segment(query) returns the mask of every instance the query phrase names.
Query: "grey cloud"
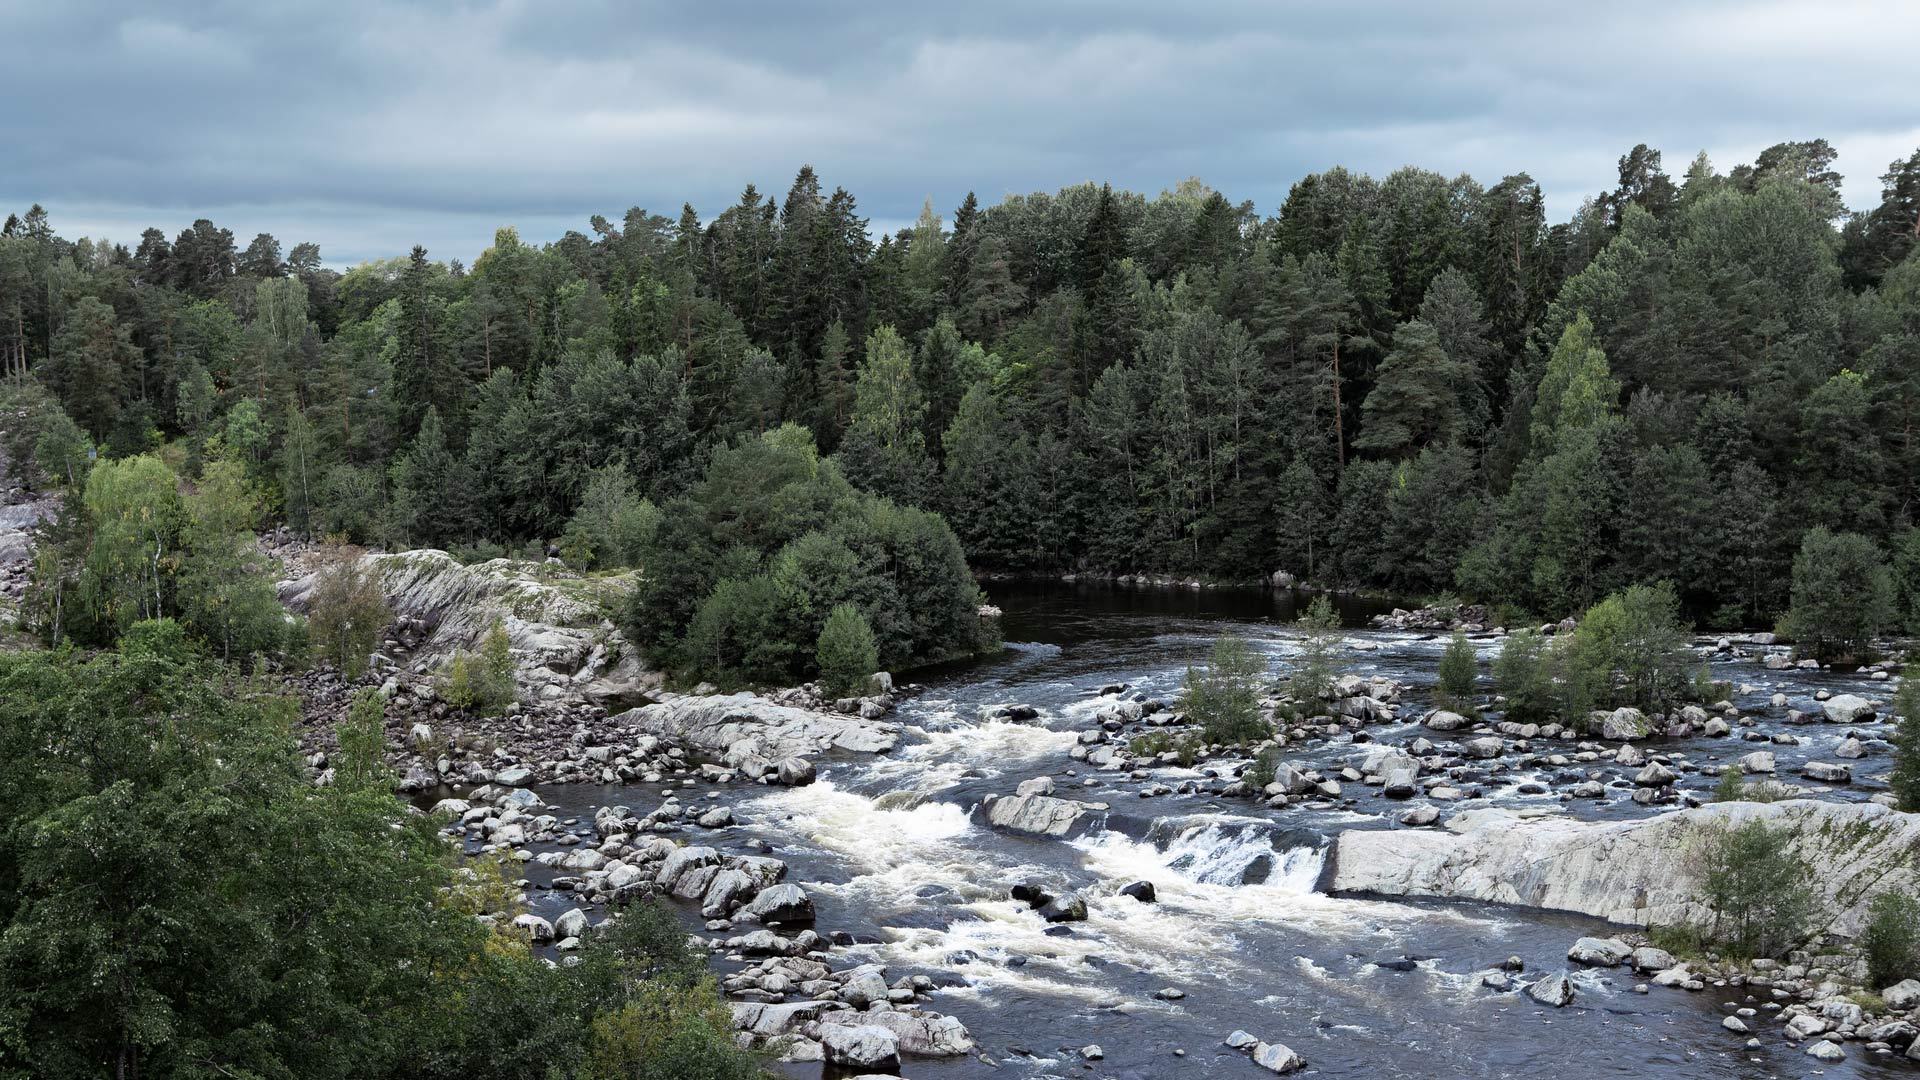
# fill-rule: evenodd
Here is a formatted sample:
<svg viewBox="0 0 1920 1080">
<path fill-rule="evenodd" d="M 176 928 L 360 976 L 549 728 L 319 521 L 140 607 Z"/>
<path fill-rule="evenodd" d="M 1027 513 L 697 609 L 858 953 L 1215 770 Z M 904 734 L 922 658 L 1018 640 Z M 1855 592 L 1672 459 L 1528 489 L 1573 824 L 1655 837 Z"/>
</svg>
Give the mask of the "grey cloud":
<svg viewBox="0 0 1920 1080">
<path fill-rule="evenodd" d="M 986 199 L 1095 178 L 1153 192 L 1194 174 L 1271 212 L 1300 175 L 1338 163 L 1379 174 L 1409 163 L 1486 181 L 1525 169 L 1544 185 L 1556 218 L 1611 182 L 1615 157 L 1639 140 L 1663 149 L 1675 173 L 1703 146 L 1723 169 L 1782 139 L 1826 136 L 1839 148 L 1851 204 L 1870 205 L 1887 162 L 1920 144 L 1905 46 L 1920 27 L 1920 11 L 1901 1 L 1746 3 L 1626 1 L 1553 12 L 1536 3 L 1134 3 L 823 4 L 558 2 L 402 3 L 391 0 L 47 4 L 0 0 L 0 37 L 11 44 L 0 78 L 0 141 L 10 149 L 0 203 L 46 203 L 63 231 L 129 240 L 150 223 L 173 231 L 202 214 L 240 232 L 319 241 L 333 262 L 390 255 L 423 241 L 439 256 L 471 258 L 507 223 L 536 240 L 635 204 L 672 214 L 684 199 L 711 217 L 750 181 L 779 194 L 803 161 L 854 192 L 875 222 L 910 221 L 926 196 L 945 212 L 970 188 Z"/>
</svg>

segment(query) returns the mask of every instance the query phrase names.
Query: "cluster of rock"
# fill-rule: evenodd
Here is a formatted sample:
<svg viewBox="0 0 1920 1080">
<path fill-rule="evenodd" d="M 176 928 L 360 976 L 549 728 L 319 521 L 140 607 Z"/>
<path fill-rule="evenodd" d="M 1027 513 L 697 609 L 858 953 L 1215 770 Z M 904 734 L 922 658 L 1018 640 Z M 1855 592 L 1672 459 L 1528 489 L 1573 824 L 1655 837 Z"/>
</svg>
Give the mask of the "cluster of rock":
<svg viewBox="0 0 1920 1080">
<path fill-rule="evenodd" d="M 1228 1048 L 1247 1052 L 1254 1064 L 1271 1073 L 1284 1074 L 1296 1071 L 1305 1067 L 1307 1063 L 1299 1054 L 1283 1044 L 1268 1042 L 1241 1030 L 1234 1030 L 1223 1042 Z"/>
<path fill-rule="evenodd" d="M 1483 605 L 1466 604 L 1438 607 L 1424 607 L 1411 610 L 1396 607 L 1389 613 L 1374 615 L 1369 622 L 1375 629 L 1432 632 L 1448 632 L 1459 630 L 1465 633 L 1504 632 L 1503 628 L 1494 627 L 1490 611 Z M 1572 629 L 1574 620 L 1568 619 L 1562 624 L 1550 624 L 1541 628 L 1546 633 Z"/>
<path fill-rule="evenodd" d="M 1635 946 L 1619 937 L 1582 937 L 1568 952 L 1569 961 L 1595 968 L 1625 967 L 1644 980 L 1634 985 L 1635 992 L 1648 993 L 1649 985 L 1694 991 L 1745 991 L 1738 1000 L 1724 1001 L 1723 1029 L 1747 1037 L 1745 1047 L 1758 1050 L 1764 1044 L 1755 1034 L 1768 1019 L 1780 1024 L 1786 1040 L 1803 1045 L 1804 1053 L 1828 1064 L 1845 1060 L 1850 1043 L 1869 1054 L 1920 1059 L 1920 981 L 1908 979 L 1869 996 L 1849 992 L 1866 980 L 1865 964 L 1856 954 L 1795 952 L 1782 961 L 1764 958 L 1741 964 L 1699 960 L 1682 962 L 1666 951 L 1646 944 Z M 1871 1012 L 1860 1003 L 1876 997 L 1883 1011 Z"/>
<path fill-rule="evenodd" d="M 731 1006 L 734 1026 L 752 1045 L 765 1047 L 787 1062 L 823 1061 L 840 1069 L 897 1071 L 905 1058 L 945 1058 L 971 1054 L 976 1046 L 967 1029 L 957 1019 L 917 1006 L 935 987 L 927 975 L 888 980 L 885 966 L 867 964 L 836 971 L 817 958 L 797 957 L 768 957 L 752 970 L 726 981 L 731 993 L 739 985 L 781 987 L 778 997 L 792 1000 L 734 1002 Z"/>
</svg>

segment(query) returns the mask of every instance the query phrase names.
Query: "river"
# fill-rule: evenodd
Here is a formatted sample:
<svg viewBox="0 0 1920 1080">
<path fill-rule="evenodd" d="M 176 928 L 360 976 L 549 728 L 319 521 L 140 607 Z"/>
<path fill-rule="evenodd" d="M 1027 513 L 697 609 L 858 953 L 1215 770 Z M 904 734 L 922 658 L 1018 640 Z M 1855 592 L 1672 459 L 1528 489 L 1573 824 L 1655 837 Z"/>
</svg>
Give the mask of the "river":
<svg viewBox="0 0 1920 1080">
<path fill-rule="evenodd" d="M 982 1058 L 907 1062 L 908 1077 L 1252 1077 L 1265 1074 L 1221 1042 L 1235 1028 L 1293 1047 L 1318 1075 L 1368 1077 L 1534 1077 L 1564 1067 L 1603 1077 L 1890 1076 L 1908 1069 L 1861 1061 L 1821 1067 L 1765 1024 L 1756 1050 L 1718 1023 L 1741 990 L 1636 992 L 1626 971 L 1573 969 L 1578 1001 L 1558 1010 L 1482 987 L 1481 977 L 1517 955 L 1531 972 L 1561 972 L 1575 937 L 1606 930 L 1593 920 L 1488 906 L 1333 898 L 1316 890 L 1328 836 L 1342 829 L 1387 827 L 1406 805 L 1350 783 L 1351 805 L 1316 810 L 1178 791 L 1201 773 L 1172 767 L 1138 780 L 1069 759 L 1107 684 L 1171 701 L 1185 671 L 1224 632 L 1246 635 L 1282 672 L 1296 651 L 1295 596 L 1242 590 L 1124 590 L 1088 585 L 996 585 L 1008 647 L 992 660 L 923 675 L 895 714 L 910 735 L 890 756 L 821 761 L 821 781 L 805 788 L 696 788 L 733 809 L 739 825 L 698 839 L 726 849 L 764 840 L 815 898 L 819 929 L 851 932 L 853 959 L 885 962 L 893 977 L 927 973 L 943 986 L 930 1005 L 963 1021 L 979 1044 Z M 977 804 L 1038 775 L 1053 776 L 1061 795 L 1111 803 L 1106 825 L 1070 843 L 1011 836 L 984 827 Z M 1347 599 L 1343 671 L 1389 674 L 1427 691 L 1444 641 L 1422 634 L 1365 630 L 1372 602 Z M 1750 659 L 1716 665 L 1719 677 L 1746 683 L 1735 702 L 1760 713 L 1776 690 L 1809 710 L 1820 686 L 1872 693 L 1857 677 L 1765 670 Z M 1807 745 L 1767 745 L 1730 738 L 1647 745 L 1717 763 L 1760 748 L 1779 753 L 1783 777 L 1797 761 L 1823 756 L 1841 732 L 1831 725 L 1795 727 Z M 1050 927 L 1007 891 L 1030 877 L 1083 892 L 1090 904 L 1087 921 Z M 593 806 L 622 801 L 645 812 L 658 800 L 644 789 L 563 785 L 539 793 L 562 813 L 590 821 Z M 1469 790 L 1466 805 L 1561 805 L 1552 791 L 1529 794 L 1528 776 L 1506 774 Z M 1616 786 L 1605 799 L 1566 805 L 1586 817 L 1648 813 Z M 1360 750 L 1343 740 L 1289 755 L 1328 768 Z M 983 710 L 1015 702 L 1037 708 L 1037 722 L 985 721 Z M 1375 742 L 1408 742 L 1421 732 L 1413 723 L 1368 728 Z M 1148 905 L 1116 891 L 1133 880 L 1152 881 L 1159 899 Z M 1832 797 L 1861 798 L 1880 786 L 1864 778 Z M 536 891 L 536 906 L 551 915 L 571 902 Z M 1789 730 L 1783 720 L 1761 719 L 1758 736 Z M 794 1077 L 819 1077 L 819 1065 L 783 1067 Z M 1681 787 L 1704 792 L 1713 780 L 1690 774 Z M 1138 793 L 1153 782 L 1176 790 L 1150 799 Z M 1079 1047 L 1102 1047 L 1104 1059 L 1084 1062 Z M 1489 660 L 1499 644 L 1490 634 L 1477 644 Z M 1857 772 L 1884 772 L 1884 755 Z"/>
</svg>

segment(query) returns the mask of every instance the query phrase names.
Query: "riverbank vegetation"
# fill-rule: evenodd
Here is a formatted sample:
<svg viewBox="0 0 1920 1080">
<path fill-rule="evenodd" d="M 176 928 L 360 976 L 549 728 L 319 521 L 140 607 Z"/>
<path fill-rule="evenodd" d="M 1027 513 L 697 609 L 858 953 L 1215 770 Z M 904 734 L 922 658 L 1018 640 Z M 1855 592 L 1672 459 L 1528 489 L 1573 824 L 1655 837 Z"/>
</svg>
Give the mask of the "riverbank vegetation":
<svg viewBox="0 0 1920 1080">
<path fill-rule="evenodd" d="M 0 970 L 0 1074 L 48 1078 L 141 1077 L 417 1078 L 564 1077 L 582 1080 L 743 1080 L 760 1075 L 756 1060 L 735 1048 L 726 1012 L 701 955 L 689 952 L 676 915 L 648 904 L 629 907 L 561 969 L 536 958 L 511 928 L 513 888 L 476 899 L 475 882 L 430 818 L 411 813 L 390 793 L 376 694 L 357 700 L 342 731 L 333 785 L 314 787 L 291 736 L 298 705 L 218 664 L 171 619 L 129 624 L 117 649 L 88 656 L 71 650 L 0 653 Z"/>
<path fill-rule="evenodd" d="M 92 456 L 128 461 L 161 447 L 177 475 L 197 484 L 208 462 L 231 462 L 263 497 L 259 516 L 312 536 L 490 552 L 556 549 L 584 568 L 644 562 L 716 461 L 789 424 L 856 490 L 946 519 L 975 568 L 1172 572 L 1246 581 L 1282 569 L 1309 581 L 1424 595 L 1447 591 L 1544 616 L 1581 610 L 1631 586 L 1673 581 L 1683 608 L 1707 626 L 1769 626 L 1784 615 L 1831 653 L 1920 610 L 1920 534 L 1913 531 L 1920 444 L 1908 438 L 1920 401 L 1920 264 L 1910 258 L 1920 206 L 1920 153 L 1889 165 L 1878 204 L 1848 212 L 1825 140 L 1779 143 L 1728 171 L 1699 156 L 1676 174 L 1644 144 L 1620 156 L 1617 181 L 1564 222 L 1548 222 L 1539 185 L 1523 172 L 1490 181 L 1405 168 L 1379 179 L 1336 168 L 1301 178 L 1278 207 L 1258 208 L 1193 180 L 1152 197 L 1091 184 L 924 212 L 911 227 L 874 237 L 853 195 L 804 168 L 777 200 L 750 184 L 732 207 L 629 212 L 538 246 L 504 228 L 471 265 L 412 254 L 334 270 L 315 247 L 261 234 L 244 244 L 209 220 L 127 244 L 64 238 L 36 207 L 0 228 L 0 341 L 47 393 L 12 392 L 9 456 L 77 489 Z M 823 610 L 772 656 L 752 649 L 765 568 L 729 567 L 674 602 L 654 643 L 688 664 L 683 632 L 721 582 L 734 582 L 705 622 L 712 671 L 738 677 L 804 671 Z M 1823 526 L 1850 547 L 1837 587 L 1860 602 L 1855 626 L 1833 628 L 1790 587 L 1796 556 Z M 888 664 L 926 651 L 882 626 L 865 606 Z M 246 624 L 201 631 L 246 647 Z M 103 611 L 61 626 L 97 633 Z"/>
</svg>

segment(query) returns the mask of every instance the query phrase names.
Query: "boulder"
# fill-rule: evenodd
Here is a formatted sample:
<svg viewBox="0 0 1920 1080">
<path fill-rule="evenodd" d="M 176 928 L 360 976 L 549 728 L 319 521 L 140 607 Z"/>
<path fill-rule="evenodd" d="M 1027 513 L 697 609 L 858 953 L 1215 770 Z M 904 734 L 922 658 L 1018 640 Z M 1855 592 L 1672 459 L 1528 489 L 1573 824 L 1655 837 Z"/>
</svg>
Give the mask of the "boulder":
<svg viewBox="0 0 1920 1080">
<path fill-rule="evenodd" d="M 1414 770 L 1409 768 L 1396 768 L 1386 773 L 1383 789 L 1383 793 L 1386 797 L 1403 799 L 1412 797 L 1417 791 Z"/>
<path fill-rule="evenodd" d="M 1907 979 L 1882 989 L 1879 995 L 1892 1010 L 1904 1012 L 1920 1006 L 1920 980 Z"/>
<path fill-rule="evenodd" d="M 1756 751 L 1743 756 L 1740 760 L 1740 768 L 1742 772 L 1749 775 L 1775 773 L 1777 766 L 1775 755 L 1769 751 Z"/>
<path fill-rule="evenodd" d="M 1600 734 L 1603 739 L 1622 741 L 1646 738 L 1652 734 L 1652 725 L 1640 710 L 1629 707 L 1623 707 L 1606 714 L 1600 724 Z"/>
<path fill-rule="evenodd" d="M 810 923 L 814 920 L 815 912 L 812 900 L 800 886 L 788 883 L 775 885 L 761 890 L 737 912 L 737 916 L 771 924 L 783 924 Z"/>
<path fill-rule="evenodd" d="M 1846 766 L 1827 762 L 1808 761 L 1801 768 L 1801 773 L 1811 779 L 1825 783 L 1846 784 L 1851 782 L 1851 770 Z"/>
<path fill-rule="evenodd" d="M 1908 864 L 1908 852 L 1920 848 L 1920 815 L 1905 814 L 1878 803 L 1789 799 L 1773 802 L 1718 802 L 1633 820 L 1583 821 L 1559 814 L 1526 815 L 1492 808 L 1456 813 L 1441 830 L 1347 830 L 1338 834 L 1329 850 L 1328 891 L 1343 894 L 1464 899 L 1584 914 L 1627 926 L 1710 926 L 1713 920 L 1700 860 L 1691 854 L 1728 828 L 1755 819 L 1784 832 L 1791 850 L 1809 863 L 1815 900 L 1833 915 L 1828 931 L 1847 938 L 1859 935 L 1867 920 L 1867 898 L 1885 890 L 1920 891 L 1920 872 Z"/>
<path fill-rule="evenodd" d="M 1075 921 L 1084 921 L 1088 915 L 1087 905 L 1081 896 L 1073 892 L 1066 892 L 1049 900 L 1040 910 L 1041 918 L 1050 923 L 1057 923 Z"/>
<path fill-rule="evenodd" d="M 793 756 L 781 759 L 776 765 L 775 776 L 776 782 L 784 786 L 803 786 L 813 783 L 816 778 L 816 768 L 812 761 L 801 757 Z"/>
<path fill-rule="evenodd" d="M 1628 958 L 1634 950 L 1623 942 L 1613 938 L 1582 937 L 1576 941 L 1567 954 L 1570 961 L 1592 966 L 1615 966 Z"/>
<path fill-rule="evenodd" d="M 685 746 L 718 755 L 749 752 L 771 762 L 808 755 L 827 748 L 860 753 L 885 753 L 898 745 L 898 725 L 776 704 L 748 693 L 729 695 L 687 696 L 631 710 L 614 718 L 614 723 Z"/>
<path fill-rule="evenodd" d="M 984 805 L 989 824 L 996 829 L 1039 836 L 1068 839 L 1082 835 L 1104 819 L 1105 805 L 1057 798 L 1041 795 L 989 796 Z"/>
<path fill-rule="evenodd" d="M 1868 701 L 1856 695 L 1843 694 L 1832 697 L 1822 704 L 1822 713 L 1827 722 L 1849 724 L 1868 722 L 1875 718 L 1876 710 Z"/>
<path fill-rule="evenodd" d="M 731 1003 L 731 1007 L 734 1028 L 762 1039 L 792 1034 L 808 1023 L 818 1019 L 830 1007 L 830 1003 L 819 1001 L 804 1001 L 787 1003 Z"/>
<path fill-rule="evenodd" d="M 1525 991 L 1528 997 L 1539 1003 L 1552 1007 L 1563 1007 L 1571 1003 L 1575 997 L 1575 990 L 1571 981 L 1565 973 L 1556 973 L 1540 979 L 1528 985 Z"/>
<path fill-rule="evenodd" d="M 826 1060 L 829 1064 L 862 1071 L 883 1070 L 893 1071 L 900 1067 L 899 1038 L 889 1029 L 870 1022 L 855 1025 L 821 1024 L 818 1029 Z"/>
<path fill-rule="evenodd" d="M 1453 731 L 1469 726 L 1469 722 L 1466 717 L 1456 712 L 1445 710 L 1435 710 L 1427 716 L 1424 722 L 1426 727 L 1438 731 Z"/>
<path fill-rule="evenodd" d="M 1305 1067 L 1306 1063 L 1302 1057 L 1284 1044 L 1277 1043 L 1259 1042 L 1252 1048 L 1251 1055 L 1254 1063 L 1267 1071 L 1277 1074 L 1289 1073 Z"/>
<path fill-rule="evenodd" d="M 1631 966 L 1638 972 L 1655 972 L 1667 970 L 1677 966 L 1677 960 L 1665 950 L 1649 946 L 1634 949 L 1629 959 Z"/>
</svg>

